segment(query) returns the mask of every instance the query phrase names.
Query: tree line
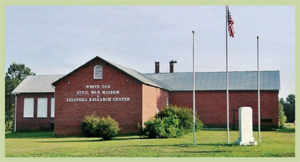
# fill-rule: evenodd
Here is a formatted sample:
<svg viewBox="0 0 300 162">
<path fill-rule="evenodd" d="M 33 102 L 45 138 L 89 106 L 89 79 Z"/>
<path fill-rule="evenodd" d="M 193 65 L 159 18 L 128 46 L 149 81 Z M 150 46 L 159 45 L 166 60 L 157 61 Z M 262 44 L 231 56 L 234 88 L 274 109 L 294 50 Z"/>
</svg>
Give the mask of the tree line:
<svg viewBox="0 0 300 162">
<path fill-rule="evenodd" d="M 295 95 L 293 94 L 288 95 L 285 100 L 282 98 L 281 97 L 279 101 L 280 103 L 281 105 L 282 103 L 284 114 L 285 115 L 287 119 L 286 120 L 287 123 L 294 123 L 295 119 Z"/>
<path fill-rule="evenodd" d="M 9 66 L 8 70 L 5 75 L 5 131 L 13 131 L 14 127 L 15 105 L 15 100 L 14 95 L 11 94 L 14 89 L 29 75 L 35 75 L 35 73 L 30 71 L 32 70 L 31 69 L 23 64 L 20 64 L 14 63 Z"/>
</svg>

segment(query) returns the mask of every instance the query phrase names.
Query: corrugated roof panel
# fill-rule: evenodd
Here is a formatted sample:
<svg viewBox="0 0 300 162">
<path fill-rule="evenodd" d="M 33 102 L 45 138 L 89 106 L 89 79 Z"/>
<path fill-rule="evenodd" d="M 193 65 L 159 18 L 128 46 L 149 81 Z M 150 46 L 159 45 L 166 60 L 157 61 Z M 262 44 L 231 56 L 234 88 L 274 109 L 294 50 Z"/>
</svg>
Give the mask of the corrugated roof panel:
<svg viewBox="0 0 300 162">
<path fill-rule="evenodd" d="M 154 78 L 158 80 L 168 86 L 175 91 L 191 91 L 193 88 L 193 72 L 179 72 L 177 73 L 158 73 L 144 74 Z M 226 72 L 196 72 L 196 90 L 226 90 Z M 257 90 L 257 71 L 242 71 L 236 72 L 229 72 L 229 90 Z M 261 71 L 260 74 L 261 76 L 260 81 L 261 86 L 261 90 L 280 90 L 280 84 L 279 71 Z M 160 76 L 164 76 L 163 80 Z"/>
<path fill-rule="evenodd" d="M 230 74 L 229 75 L 229 87 L 233 88 L 231 89 L 236 89 L 238 85 L 235 83 L 236 78 L 237 80 L 236 73 L 232 73 Z"/>
<path fill-rule="evenodd" d="M 52 83 L 64 76 L 62 75 L 36 75 L 34 76 L 28 76 L 13 90 L 12 94 L 27 93 L 54 93 L 54 88 L 52 87 Z"/>
<path fill-rule="evenodd" d="M 206 73 L 201 73 L 203 74 L 199 77 L 201 77 L 203 81 L 201 85 L 200 86 L 201 89 L 206 90 L 208 87 L 208 75 L 210 74 Z M 197 73 L 196 74 L 197 76 Z M 198 87 L 197 88 L 198 90 Z"/>
<path fill-rule="evenodd" d="M 218 89 L 226 89 L 226 82 L 223 82 L 223 80 L 226 80 L 226 73 L 217 72 L 219 73 L 217 73 L 218 75 Z"/>
<path fill-rule="evenodd" d="M 235 75 L 233 81 L 234 79 L 234 84 L 231 86 L 235 86 L 231 88 L 235 89 L 239 87 L 237 86 L 240 85 L 244 83 L 245 83 L 246 78 L 244 78 L 246 77 L 240 74 L 242 73 L 234 73 Z M 230 77 L 232 77 L 231 75 Z"/>
<path fill-rule="evenodd" d="M 261 87 L 259 88 L 263 89 L 261 88 L 266 88 L 267 85 L 271 85 L 269 84 L 270 80 L 270 77 L 269 73 L 267 73 L 261 72 L 260 75 L 261 81 L 260 85 Z M 267 79 L 268 77 L 269 79 Z"/>
<path fill-rule="evenodd" d="M 215 73 L 210 73 L 207 77 L 207 84 L 208 86 L 206 87 L 213 87 L 213 74 Z"/>
<path fill-rule="evenodd" d="M 183 83 L 187 83 L 187 85 L 191 85 L 190 84 L 191 81 L 192 83 L 193 84 L 192 80 L 189 80 L 191 79 L 185 76 L 183 80 Z M 195 86 L 196 86 L 196 85 L 195 84 Z"/>
<path fill-rule="evenodd" d="M 126 73 L 136 78 L 145 84 L 148 84 L 157 87 L 165 89 L 171 91 L 193 91 L 193 72 L 166 73 L 160 73 L 142 74 L 134 70 L 112 63 L 112 64 L 120 69 Z M 52 83 L 63 77 L 63 75 L 38 75 L 36 76 L 29 76 L 12 92 L 13 94 L 24 93 L 53 93 L 54 89 L 51 83 Z M 226 72 L 196 72 L 196 90 L 210 91 L 213 90 L 226 90 Z M 229 72 L 229 90 L 257 90 L 257 72 L 255 71 L 249 72 Z M 261 74 L 261 90 L 280 90 L 280 84 L 279 71 L 261 71 L 260 76 Z"/>
<path fill-rule="evenodd" d="M 248 84 L 249 87 L 247 88 L 252 89 L 257 89 L 257 72 L 247 72 L 250 80 L 251 80 Z"/>
<path fill-rule="evenodd" d="M 276 86 L 275 83 L 276 83 L 275 80 L 275 75 L 276 74 L 272 73 L 270 75 L 270 81 L 269 82 L 270 86 Z"/>
<path fill-rule="evenodd" d="M 275 83 L 275 87 L 279 87 L 277 88 L 280 89 L 280 79 L 278 81 L 278 83 L 275 79 L 276 84 Z M 280 74 L 281 73 L 277 73 L 276 72 L 275 77 L 276 78 L 280 78 Z"/>
<path fill-rule="evenodd" d="M 195 85 L 196 89 L 200 89 L 202 84 L 203 84 L 203 80 L 204 82 L 203 77 L 202 79 L 200 75 L 196 75 L 195 78 L 196 76 L 195 81 L 196 79 L 196 84 L 195 82 L 196 86 Z M 188 74 L 187 73 L 187 75 L 188 75 Z M 193 90 L 193 87 L 192 88 Z"/>
<path fill-rule="evenodd" d="M 216 89 L 217 87 L 218 78 L 217 73 L 211 73 L 214 75 L 211 75 L 211 80 L 212 78 L 211 85 L 215 85 Z"/>
</svg>

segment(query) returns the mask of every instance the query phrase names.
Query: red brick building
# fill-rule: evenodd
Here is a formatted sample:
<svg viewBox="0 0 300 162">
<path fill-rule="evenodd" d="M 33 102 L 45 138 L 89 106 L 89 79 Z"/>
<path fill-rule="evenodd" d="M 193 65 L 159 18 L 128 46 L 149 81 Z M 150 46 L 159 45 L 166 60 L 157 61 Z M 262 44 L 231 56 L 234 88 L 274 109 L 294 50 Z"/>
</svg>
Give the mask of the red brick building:
<svg viewBox="0 0 300 162">
<path fill-rule="evenodd" d="M 192 73 L 188 72 L 173 73 L 173 62 L 171 61 L 170 73 L 159 73 L 159 63 L 155 63 L 156 67 L 156 73 L 147 74 L 143 74 L 131 69 L 103 59 L 99 57 L 96 57 L 64 76 L 28 76 L 13 92 L 16 96 L 16 119 L 15 130 L 47 128 L 54 122 L 54 131 L 55 135 L 80 135 L 80 125 L 85 115 L 89 115 L 95 113 L 100 116 L 110 116 L 118 122 L 124 134 L 137 132 L 137 124 L 145 122 L 168 104 L 170 104 L 192 108 Z M 198 72 L 196 75 L 196 109 L 198 115 L 205 125 L 212 127 L 226 127 L 226 101 L 225 72 L 208 72 L 204 73 Z M 249 106 L 253 108 L 253 117 L 254 125 L 257 125 L 257 72 L 229 72 L 230 84 L 230 90 L 229 94 L 230 102 L 230 126 L 232 128 L 238 125 L 238 108 L 244 106 Z M 262 125 L 270 125 L 277 126 L 278 122 L 278 94 L 280 86 L 279 71 L 261 71 L 261 113 Z"/>
</svg>

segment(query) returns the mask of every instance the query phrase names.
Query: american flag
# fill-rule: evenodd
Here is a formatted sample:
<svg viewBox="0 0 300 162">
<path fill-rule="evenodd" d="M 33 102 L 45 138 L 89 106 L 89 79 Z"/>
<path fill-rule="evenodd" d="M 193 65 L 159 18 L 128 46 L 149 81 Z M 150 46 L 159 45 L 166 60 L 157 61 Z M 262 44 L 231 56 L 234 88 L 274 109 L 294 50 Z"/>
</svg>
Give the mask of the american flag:
<svg viewBox="0 0 300 162">
<path fill-rule="evenodd" d="M 228 10 L 228 26 L 229 36 L 234 38 L 235 34 L 234 27 L 233 26 L 234 22 L 231 16 L 231 14 Z"/>
</svg>

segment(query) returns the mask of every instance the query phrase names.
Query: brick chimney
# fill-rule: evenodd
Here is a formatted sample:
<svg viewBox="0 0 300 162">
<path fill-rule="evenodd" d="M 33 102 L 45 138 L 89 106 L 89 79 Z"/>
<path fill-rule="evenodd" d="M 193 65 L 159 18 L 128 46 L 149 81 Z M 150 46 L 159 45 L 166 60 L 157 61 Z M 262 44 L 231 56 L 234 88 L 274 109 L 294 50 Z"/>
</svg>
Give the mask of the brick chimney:
<svg viewBox="0 0 300 162">
<path fill-rule="evenodd" d="M 159 68 L 160 63 L 159 62 L 155 62 L 155 73 L 159 73 L 160 67 Z"/>
<path fill-rule="evenodd" d="M 174 71 L 174 63 L 178 63 L 177 62 L 176 60 L 172 60 L 168 63 L 170 63 L 170 73 L 173 73 Z"/>
</svg>

